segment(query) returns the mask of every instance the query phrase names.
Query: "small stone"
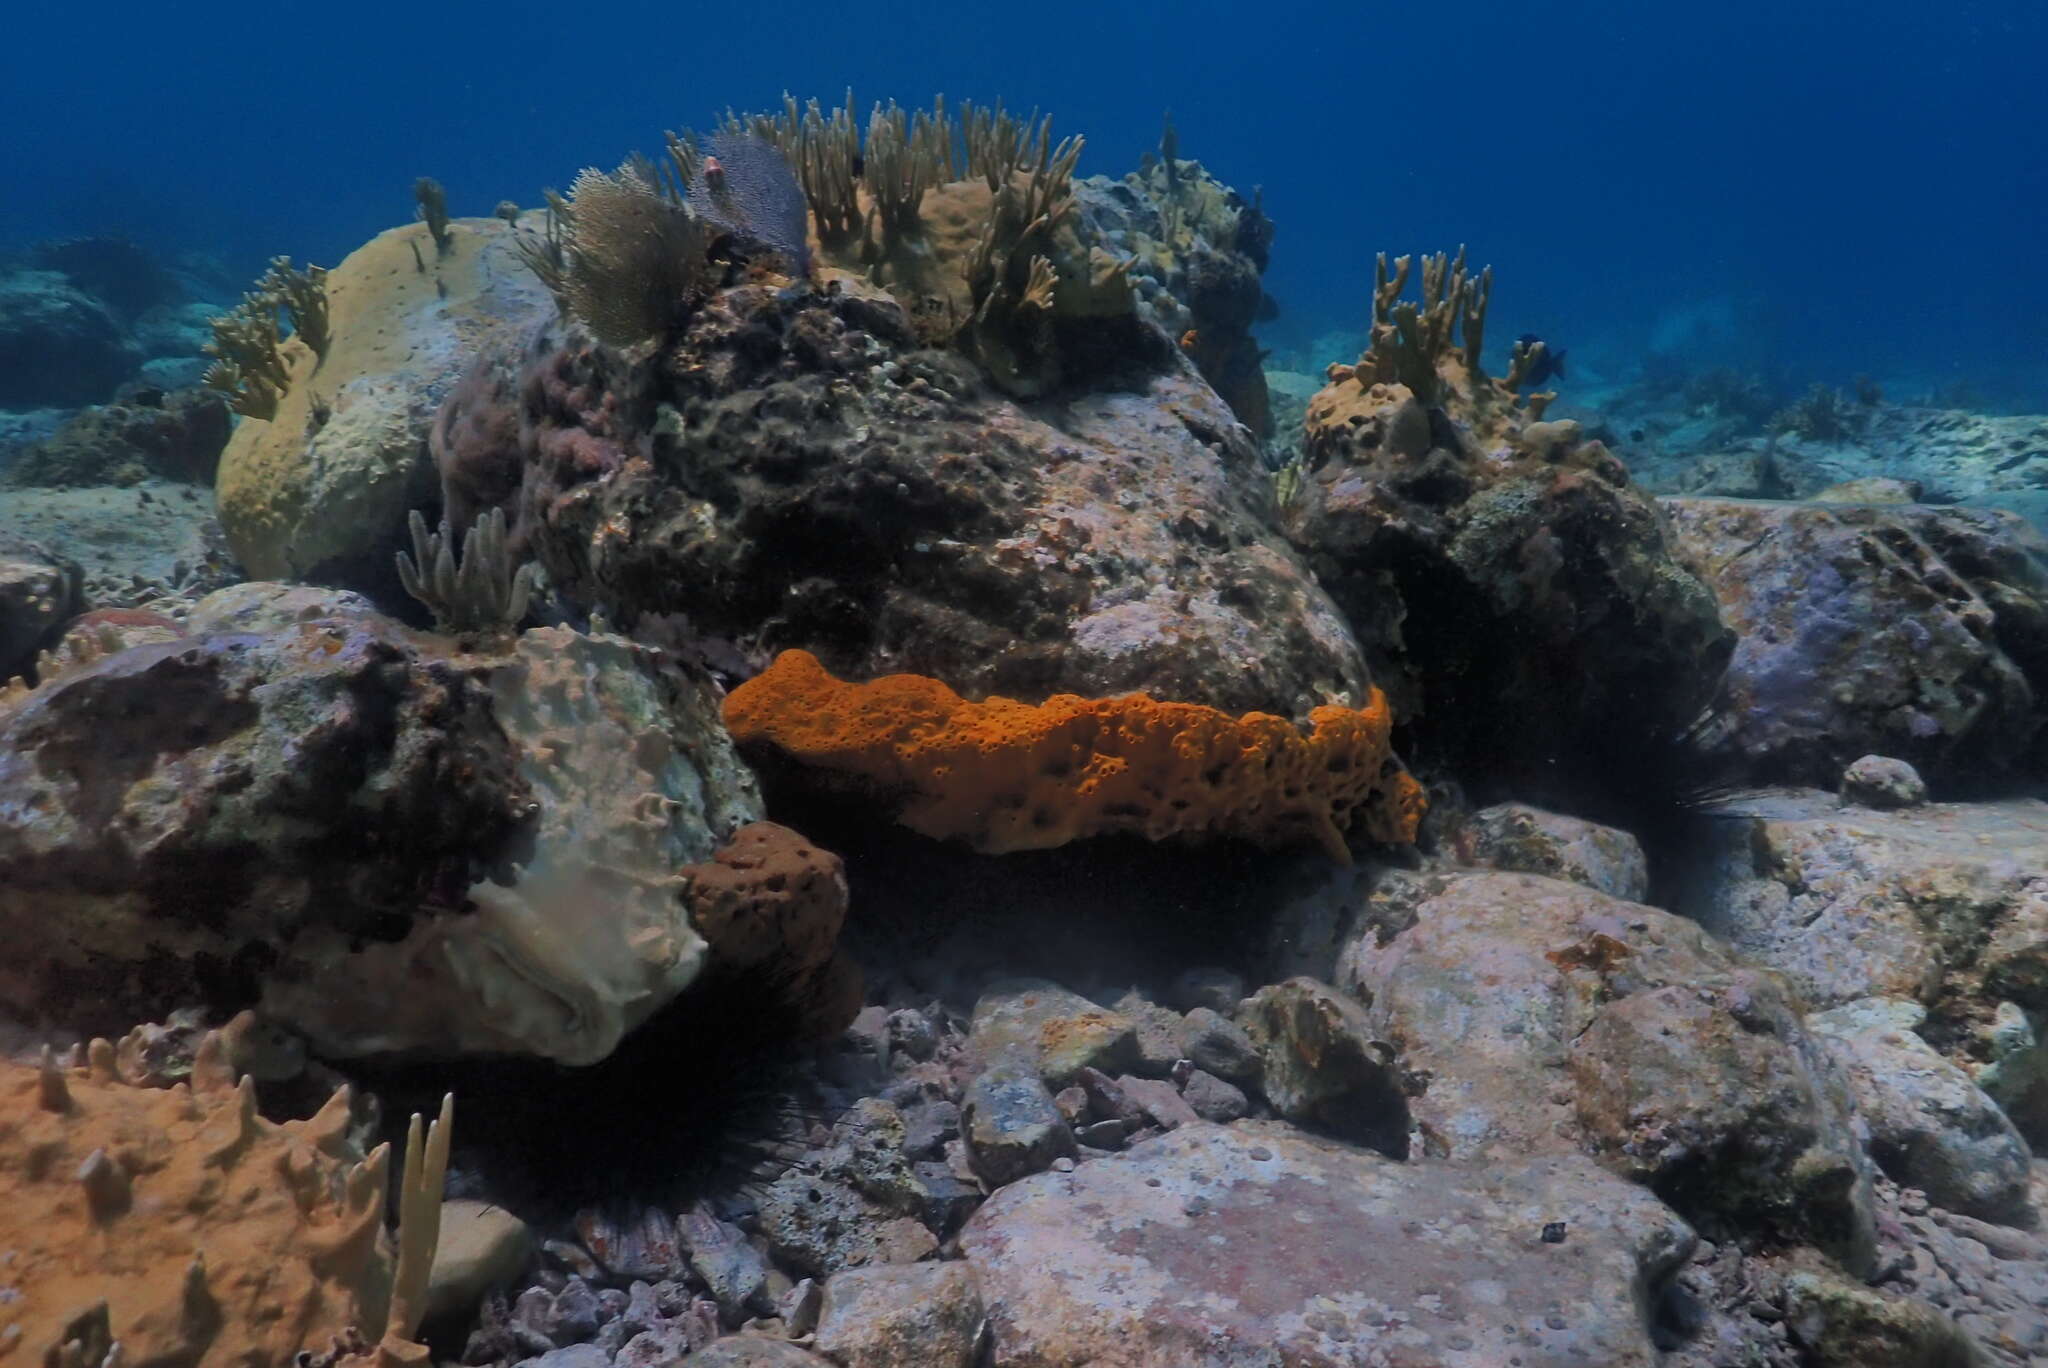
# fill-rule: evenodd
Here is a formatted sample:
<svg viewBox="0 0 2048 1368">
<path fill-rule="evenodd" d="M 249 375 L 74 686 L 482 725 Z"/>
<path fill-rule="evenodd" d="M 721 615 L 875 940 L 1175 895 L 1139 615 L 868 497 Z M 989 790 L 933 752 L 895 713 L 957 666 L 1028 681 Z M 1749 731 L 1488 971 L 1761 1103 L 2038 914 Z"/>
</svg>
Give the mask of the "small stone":
<svg viewBox="0 0 2048 1368">
<path fill-rule="evenodd" d="M 962 1106 L 963 1125 L 974 1172 L 994 1188 L 1048 1168 L 1054 1158 L 1073 1155 L 1075 1143 L 1071 1129 L 1036 1073 L 1020 1063 L 1009 1063 L 986 1070 L 969 1084 Z"/>
<path fill-rule="evenodd" d="M 707 1205 L 701 1202 L 679 1215 L 676 1232 L 687 1253 L 688 1266 L 702 1279 L 725 1319 L 737 1321 L 750 1311 L 767 1311 L 771 1303 L 764 1290 L 769 1269 L 765 1259 L 738 1228 L 718 1220 Z"/>
<path fill-rule="evenodd" d="M 1244 1030 L 1210 1007 L 1196 1007 L 1186 1016 L 1188 1057 L 1195 1066 L 1241 1087 L 1256 1087 L 1261 1073 L 1261 1063 L 1257 1048 Z"/>
<path fill-rule="evenodd" d="M 1221 1123 L 1237 1120 L 1248 1114 L 1250 1108 L 1246 1095 L 1239 1089 L 1210 1073 L 1197 1069 L 1192 1072 L 1182 1089 L 1182 1096 L 1196 1115 L 1205 1120 Z"/>
<path fill-rule="evenodd" d="M 1115 1005 L 1115 1011 L 1134 1022 L 1138 1056 L 1131 1066 L 1134 1072 L 1151 1077 L 1165 1076 L 1187 1052 L 1185 1020 L 1178 1013 L 1150 1001 L 1134 990 L 1125 994 Z"/>
<path fill-rule="evenodd" d="M 1104 1010 L 1087 999 L 1045 980 L 1011 979 L 991 986 L 975 1004 L 969 1041 L 971 1048 L 990 1065 L 1013 1059 L 1028 1063 L 1049 1085 L 1060 1088 L 1073 1081 L 1082 1068 L 1093 1067 L 1105 1070 L 1129 1068 L 1138 1058 L 1136 1023 L 1120 1013 Z"/>
<path fill-rule="evenodd" d="M 1071 1085 L 1054 1095 L 1054 1102 L 1061 1115 L 1071 1124 L 1080 1123 L 1088 1111 L 1089 1099 L 1087 1092 L 1079 1085 Z"/>
<path fill-rule="evenodd" d="M 588 1280 L 599 1280 L 604 1276 L 603 1270 L 587 1251 L 573 1241 L 551 1240 L 545 1241 L 542 1247 L 544 1253 L 560 1267 L 573 1277 Z"/>
<path fill-rule="evenodd" d="M 1127 1075 L 1116 1080 L 1118 1084 L 1147 1117 L 1167 1131 L 1200 1119 L 1192 1107 L 1170 1083 L 1164 1080 L 1143 1079 Z"/>
<path fill-rule="evenodd" d="M 549 1308 L 545 1331 L 549 1339 L 557 1344 L 571 1344 L 595 1338 L 603 1322 L 603 1307 L 595 1292 L 582 1277 L 572 1276 L 565 1287 L 555 1295 Z"/>
<path fill-rule="evenodd" d="M 958 1105 L 947 1099 L 939 1098 L 914 1104 L 904 1110 L 905 1134 L 902 1147 L 904 1153 L 913 1158 L 926 1158 L 938 1155 L 947 1141 L 959 1135 L 960 1111 Z"/>
<path fill-rule="evenodd" d="M 524 1268 L 534 1249 L 533 1235 L 526 1223 L 499 1205 L 472 1199 L 456 1199 L 442 1202 L 439 1236 L 431 1269 L 427 1295 L 427 1315 L 430 1320 L 474 1309 L 490 1290 L 509 1284 Z"/>
<path fill-rule="evenodd" d="M 923 1061 L 931 1059 L 937 1049 L 938 1031 L 930 1019 L 922 1012 L 912 1009 L 902 1009 L 889 1014 L 886 1021 L 886 1036 L 891 1047 L 914 1060 Z"/>
<path fill-rule="evenodd" d="M 1078 1128 L 1075 1133 L 1078 1141 L 1083 1145 L 1100 1150 L 1114 1150 L 1120 1148 L 1129 1129 L 1128 1122 L 1116 1119 L 1108 1119 Z"/>
<path fill-rule="evenodd" d="M 1898 809 L 1922 805 L 1928 801 L 1928 791 L 1925 783 L 1913 766 L 1905 761 L 1876 755 L 1866 755 L 1851 763 L 1843 772 L 1840 787 L 1841 801 L 1845 804 L 1883 810 Z"/>
<path fill-rule="evenodd" d="M 787 1334 L 793 1339 L 810 1334 L 817 1324 L 822 1302 L 822 1286 L 815 1279 L 805 1278 L 796 1283 L 777 1305 L 777 1315 L 783 1321 Z"/>
<path fill-rule="evenodd" d="M 967 1265 L 958 1261 L 893 1268 L 856 1269 L 837 1274 L 827 1282 L 814 1347 L 844 1368 L 972 1368 L 980 1335 L 983 1306 L 975 1275 Z"/>
</svg>

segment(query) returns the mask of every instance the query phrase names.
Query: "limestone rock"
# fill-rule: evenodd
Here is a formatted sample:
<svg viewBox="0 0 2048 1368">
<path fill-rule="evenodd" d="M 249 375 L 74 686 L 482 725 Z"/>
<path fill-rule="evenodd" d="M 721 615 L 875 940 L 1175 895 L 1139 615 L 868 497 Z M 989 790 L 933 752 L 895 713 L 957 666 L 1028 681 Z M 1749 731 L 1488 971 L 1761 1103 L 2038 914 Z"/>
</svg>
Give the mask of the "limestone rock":
<svg viewBox="0 0 2048 1368">
<path fill-rule="evenodd" d="M 1277 1113 L 1287 1118 L 1401 1158 L 1407 1154 L 1409 1118 L 1397 1075 L 1389 1065 L 1391 1051 L 1382 1047 L 1361 1006 L 1328 985 L 1302 977 L 1266 987 L 1244 1001 L 1239 1023 L 1260 1051 L 1262 1087 Z"/>
<path fill-rule="evenodd" d="M 2041 770 L 2043 724 L 2048 721 L 2048 544 L 2015 514 L 1955 507 L 1814 505 L 1711 499 L 1665 500 L 1681 548 L 1701 566 L 1739 640 L 1716 705 L 1718 723 L 1699 741 L 1703 762 L 1738 782 L 1832 785 L 1848 763 L 1871 752 L 1908 761 L 1933 783 Z"/>
<path fill-rule="evenodd" d="M 992 1063 L 1014 1058 L 1035 1070 L 1050 1086 L 1061 1087 L 1072 1081 L 1081 1069 L 1090 1067 L 1114 1073 L 1138 1062 L 1137 1023 L 1122 1013 L 1103 1009 L 1082 996 L 1042 979 L 1009 979 L 989 986 L 975 1003 L 969 1045 L 982 1060 Z"/>
<path fill-rule="evenodd" d="M 1814 1368 L 1971 1368 L 1982 1361 L 1968 1337 L 1937 1308 L 1919 1299 L 1897 1296 L 1820 1273 L 1799 1272 L 1786 1279 L 1786 1312 L 1793 1334 L 1807 1350 Z"/>
<path fill-rule="evenodd" d="M 1806 1035 L 1784 982 L 1743 965 L 1689 920 L 1570 884 L 1528 875 L 1490 873 L 1449 876 L 1417 906 L 1414 924 L 1385 939 L 1368 930 L 1346 951 L 1341 981 L 1369 1000 L 1368 1029 L 1398 1052 L 1398 1067 L 1420 1087 L 1408 1101 L 1424 1153 L 1473 1163 L 1590 1149 L 1619 1171 L 1651 1185 L 1690 1219 L 1811 1234 L 1859 1268 L 1872 1253 L 1869 1166 L 1852 1134 L 1847 1086 L 1817 1042 Z"/>
<path fill-rule="evenodd" d="M 2027 1224 L 2032 1155 L 2012 1123 L 1961 1067 L 1947 1060 L 1913 1031 L 1926 1016 L 1919 1004 L 1893 999 L 1865 999 L 1810 1016 L 1809 1023 L 1843 1062 L 1859 1110 L 1870 1125 L 1873 1156 L 1897 1182 L 1924 1190 L 1930 1201 L 1948 1210 L 2006 1224 Z"/>
<path fill-rule="evenodd" d="M 1584 1364 L 1647 1368 L 1658 1361 L 1642 1317 L 1640 1291 L 1682 1260 L 1694 1240 L 1686 1225 L 1648 1194 L 1578 1159 L 1539 1159 L 1481 1171 L 1405 1163 L 1269 1122 L 1224 1126 L 1198 1123 L 1133 1147 L 1126 1155 L 1028 1179 L 996 1193 L 966 1225 L 960 1245 L 981 1284 L 998 1365 L 1116 1364 L 1123 1368 L 1247 1368 L 1281 1361 L 1304 1368 L 1345 1368 L 1375 1360 L 1436 1364 L 1521 1362 L 1527 1368 Z"/>
<path fill-rule="evenodd" d="M 1649 894 L 1647 857 L 1636 837 L 1624 831 L 1518 803 L 1505 803 L 1475 811 L 1457 838 L 1457 852 L 1462 861 L 1500 870 L 1533 873 L 1586 885 L 1610 896 L 1629 901 L 1643 901 Z"/>
<path fill-rule="evenodd" d="M 982 1304 L 973 1270 L 958 1261 L 882 1268 L 851 1269 L 837 1273 L 827 1282 L 814 1347 L 844 1368 L 973 1368 L 983 1320 Z"/>
<path fill-rule="evenodd" d="M 310 580 L 371 591 L 400 603 L 391 558 L 403 539 L 408 510 L 434 504 L 437 481 L 426 438 L 441 402 L 487 339 L 513 335 L 554 315 L 553 300 L 515 253 L 510 226 L 495 218 L 452 221 L 453 248 L 438 253 L 423 222 L 387 230 L 350 254 L 327 275 L 331 341 L 324 359 L 294 339 L 283 344 L 291 381 L 273 420 L 243 418 L 220 459 L 217 486 L 220 519 L 237 558 L 255 578 Z"/>
<path fill-rule="evenodd" d="M 1853 762 L 1843 772 L 1840 791 L 1843 803 L 1878 809 L 1889 809 L 1917 806 L 1927 801 L 1928 791 L 1925 782 L 1912 766 L 1903 761 L 1875 755 L 1866 755 Z"/>
<path fill-rule="evenodd" d="M 630 625 L 644 615 L 682 612 L 702 631 L 814 652 L 835 675 L 862 680 L 904 670 L 939 678 L 968 696 L 1104 696 L 1142 688 L 1163 699 L 1298 716 L 1324 701 L 1364 702 L 1367 677 L 1351 632 L 1296 553 L 1269 527 L 1270 489 L 1257 445 L 1218 396 L 1175 356 L 1118 355 L 1095 392 L 1065 392 L 1028 409 L 994 391 L 971 361 L 921 346 L 894 300 L 850 289 L 823 296 L 743 284 L 714 298 L 667 354 L 636 364 L 569 336 L 536 354 L 508 344 L 482 362 L 444 410 L 435 444 L 448 506 L 460 525 L 492 505 L 509 506 L 516 545 L 531 549 L 567 598 Z"/>
<path fill-rule="evenodd" d="M 368 613 L 342 611 L 250 633 L 226 630 L 130 648 L 68 669 L 0 710 L 0 786 L 28 801 L 0 809 L 0 928 L 12 950 L 0 972 L 0 1001 L 86 1029 L 118 1029 L 223 991 L 221 966 L 234 964 L 269 1012 L 331 1054 L 516 1052 L 584 1064 L 605 1056 L 623 1033 L 694 981 L 706 955 L 676 870 L 760 814 L 758 792 L 719 725 L 710 683 L 622 639 L 547 628 L 472 651 Z M 236 599 L 260 619 L 266 610 L 246 592 Z"/>
<path fill-rule="evenodd" d="M 533 1252 L 536 1240 L 526 1223 L 503 1207 L 476 1199 L 458 1198 L 442 1203 L 439 1241 L 436 1247 L 427 1296 L 428 1319 L 467 1313 L 475 1308 L 489 1291 L 510 1283 L 524 1269 Z"/>
</svg>

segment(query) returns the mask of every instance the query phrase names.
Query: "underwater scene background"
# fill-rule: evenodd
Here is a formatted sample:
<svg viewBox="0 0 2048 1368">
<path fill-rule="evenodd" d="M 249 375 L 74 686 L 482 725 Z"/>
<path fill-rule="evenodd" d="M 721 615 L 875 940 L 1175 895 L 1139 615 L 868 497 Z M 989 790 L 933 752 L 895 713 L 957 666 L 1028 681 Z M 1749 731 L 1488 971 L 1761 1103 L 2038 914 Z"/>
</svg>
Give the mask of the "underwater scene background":
<svg viewBox="0 0 2048 1368">
<path fill-rule="evenodd" d="M 0 61 L 0 593 L 0 1364 L 790 1368 L 1651 1368 L 1928 1368 L 2048 1364 L 2048 802 L 2047 11 L 2006 4 L 1619 6 L 1540 6 L 600 7 L 103 8 L 13 15 Z"/>
</svg>

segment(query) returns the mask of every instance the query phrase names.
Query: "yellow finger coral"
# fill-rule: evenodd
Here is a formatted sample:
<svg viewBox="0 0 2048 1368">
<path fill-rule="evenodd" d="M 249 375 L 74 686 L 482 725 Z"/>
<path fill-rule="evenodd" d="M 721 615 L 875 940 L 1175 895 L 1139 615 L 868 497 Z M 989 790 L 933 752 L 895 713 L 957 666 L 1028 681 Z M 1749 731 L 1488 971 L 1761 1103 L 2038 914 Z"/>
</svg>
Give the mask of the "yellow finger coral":
<svg viewBox="0 0 2048 1368">
<path fill-rule="evenodd" d="M 1412 841 L 1424 804 L 1420 788 L 1389 750 L 1390 714 L 1377 689 L 1364 709 L 1317 707 L 1307 736 L 1282 717 L 1259 712 L 1236 717 L 1202 705 L 1156 701 L 1141 693 L 1097 700 L 1062 694 L 1036 705 L 999 697 L 971 703 L 937 680 L 904 673 L 857 685 L 835 678 L 807 651 L 786 651 L 761 675 L 737 688 L 724 703 L 725 724 L 741 746 L 776 750 L 806 766 L 850 777 L 898 804 L 897 821 L 929 837 L 959 839 L 990 853 L 1053 847 L 1090 834 L 1132 831 L 1153 840 L 1183 835 L 1236 836 L 1270 847 L 1314 840 L 1337 859 L 1349 860 L 1343 834 L 1357 821 L 1375 841 Z"/>
<path fill-rule="evenodd" d="M 188 1083 L 165 1090 L 134 1086 L 120 1078 L 113 1045 L 95 1040 L 82 1067 L 66 1067 L 46 1054 L 41 1070 L 0 1061 L 0 1357 L 25 1364 L 102 1364 L 118 1340 L 121 1360 L 133 1364 L 286 1366 L 302 1348 L 318 1350 L 362 1325 L 382 1325 L 394 1274 L 384 1219 L 388 1148 L 362 1159 L 345 1136 L 350 1104 L 344 1090 L 310 1120 L 274 1124 L 257 1115 L 252 1080 L 236 1083 L 217 1034 L 202 1044 Z"/>
</svg>

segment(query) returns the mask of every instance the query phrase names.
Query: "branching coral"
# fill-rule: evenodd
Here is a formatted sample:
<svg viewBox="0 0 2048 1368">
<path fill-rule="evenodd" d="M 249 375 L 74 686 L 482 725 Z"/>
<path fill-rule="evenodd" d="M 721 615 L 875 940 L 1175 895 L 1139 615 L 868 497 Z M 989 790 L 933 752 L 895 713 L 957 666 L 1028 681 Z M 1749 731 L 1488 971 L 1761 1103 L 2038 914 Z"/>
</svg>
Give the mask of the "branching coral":
<svg viewBox="0 0 2048 1368">
<path fill-rule="evenodd" d="M 275 416 L 279 401 L 290 384 L 289 367 L 281 349 L 278 314 L 282 309 L 290 319 L 294 333 L 319 359 L 325 356 L 330 343 L 325 269 L 310 265 L 302 271 L 293 268 L 288 257 L 275 257 L 265 275 L 234 309 L 209 321 L 214 336 L 201 350 L 216 359 L 203 376 L 203 383 L 226 396 L 235 412 L 267 420 Z"/>
<path fill-rule="evenodd" d="M 765 672 L 736 689 L 725 701 L 725 722 L 737 742 L 849 780 L 897 805 L 897 821 L 930 837 L 961 839 L 988 853 L 1047 848 L 1101 832 L 1135 832 L 1153 840 L 1184 835 L 1236 836 L 1266 845 L 1317 842 L 1335 858 L 1349 860 L 1343 833 L 1357 821 L 1374 840 L 1412 841 L 1424 806 L 1420 788 L 1390 753 L 1390 712 L 1376 689 L 1365 708 L 1317 707 L 1306 737 L 1284 718 L 1256 712 L 1237 717 L 1200 705 L 1156 701 L 1141 693 L 1096 700 L 1061 694 L 1038 706 L 1000 697 L 970 703 L 938 680 L 897 674 L 860 685 L 837 680 L 807 651 L 786 651 Z"/>
<path fill-rule="evenodd" d="M 406 592 L 433 612 L 438 630 L 451 633 L 500 632 L 515 628 L 526 614 L 538 566 L 531 561 L 514 568 L 506 544 L 506 522 L 503 510 L 494 508 L 481 517 L 463 539 L 459 562 L 454 550 L 455 538 L 445 517 L 437 534 L 429 533 L 423 516 L 414 509 L 408 518 L 414 552 L 396 554 L 397 570 Z"/>
</svg>

